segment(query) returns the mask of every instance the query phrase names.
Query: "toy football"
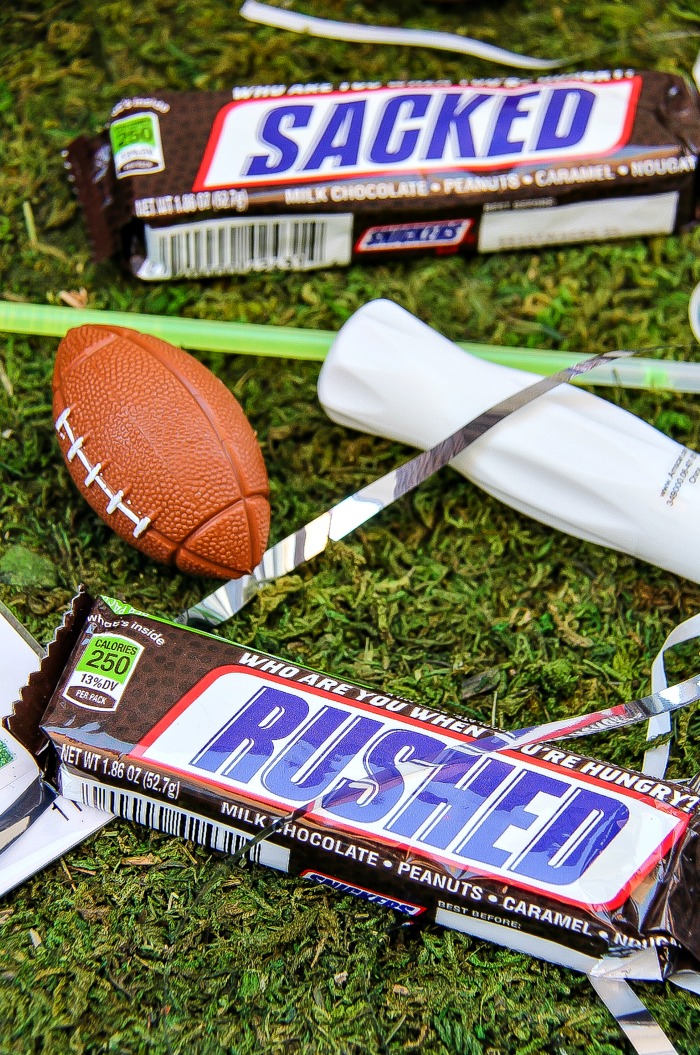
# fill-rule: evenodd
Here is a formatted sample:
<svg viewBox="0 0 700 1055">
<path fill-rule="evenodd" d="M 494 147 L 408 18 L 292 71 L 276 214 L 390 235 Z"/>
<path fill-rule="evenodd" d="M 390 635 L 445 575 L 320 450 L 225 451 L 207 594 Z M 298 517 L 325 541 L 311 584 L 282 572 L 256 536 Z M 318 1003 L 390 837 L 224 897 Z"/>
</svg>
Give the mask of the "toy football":
<svg viewBox="0 0 700 1055">
<path fill-rule="evenodd" d="M 255 434 L 237 401 L 222 382 L 190 354 L 159 339 L 123 327 L 86 325 L 71 329 L 59 345 L 55 362 L 53 414 L 58 440 L 70 475 L 92 508 L 120 536 L 153 559 L 174 564 L 184 572 L 227 578 L 238 577 L 256 567 L 265 549 L 269 525 L 268 480 Z"/>
</svg>

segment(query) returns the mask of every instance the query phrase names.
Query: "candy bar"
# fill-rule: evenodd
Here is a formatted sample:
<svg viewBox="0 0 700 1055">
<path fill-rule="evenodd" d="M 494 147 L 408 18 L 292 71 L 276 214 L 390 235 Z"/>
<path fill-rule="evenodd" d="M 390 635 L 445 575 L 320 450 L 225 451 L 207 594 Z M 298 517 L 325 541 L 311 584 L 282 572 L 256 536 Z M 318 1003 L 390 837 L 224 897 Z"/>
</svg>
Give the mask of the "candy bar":
<svg viewBox="0 0 700 1055">
<path fill-rule="evenodd" d="M 44 716 L 43 728 L 57 750 L 59 787 L 65 796 L 231 854 L 250 848 L 253 860 L 402 912 L 507 945 L 575 969 L 589 971 L 602 956 L 626 956 L 628 976 L 660 979 L 673 970 L 681 953 L 700 958 L 693 854 L 700 824 L 698 795 L 688 786 L 654 778 L 547 743 L 531 742 L 513 750 L 514 740 L 472 720 L 326 674 L 143 614 L 126 605 L 101 597 L 90 611 Z"/>
<path fill-rule="evenodd" d="M 681 77 L 663 73 L 616 70 L 544 77 L 533 82 L 514 77 L 455 83 L 440 81 L 242 86 L 229 92 L 163 93 L 119 101 L 103 136 L 74 140 L 64 155 L 84 209 L 97 261 L 119 252 L 138 277 L 155 280 L 285 268 L 300 270 L 423 252 L 493 251 L 599 239 L 671 233 L 696 219 L 695 171 L 700 140 L 700 119 L 694 92 Z"/>
</svg>

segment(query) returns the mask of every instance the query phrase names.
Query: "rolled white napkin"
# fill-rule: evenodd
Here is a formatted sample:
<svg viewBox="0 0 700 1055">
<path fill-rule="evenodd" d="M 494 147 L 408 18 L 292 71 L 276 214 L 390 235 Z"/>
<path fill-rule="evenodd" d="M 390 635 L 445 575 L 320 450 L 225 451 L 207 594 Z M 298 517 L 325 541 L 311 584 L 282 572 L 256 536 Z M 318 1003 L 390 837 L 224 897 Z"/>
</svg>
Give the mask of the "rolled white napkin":
<svg viewBox="0 0 700 1055">
<path fill-rule="evenodd" d="M 539 521 L 587 541 L 608 546 L 700 583 L 700 547 L 696 539 L 700 518 L 700 456 L 623 409 L 570 385 L 562 385 L 501 421 L 452 462 L 453 467 L 496 498 Z M 340 330 L 322 367 L 318 387 L 319 399 L 331 419 L 343 425 L 427 449 L 477 415 L 514 392 L 535 383 L 532 374 L 478 360 L 389 300 L 376 300 L 359 309 Z"/>
</svg>

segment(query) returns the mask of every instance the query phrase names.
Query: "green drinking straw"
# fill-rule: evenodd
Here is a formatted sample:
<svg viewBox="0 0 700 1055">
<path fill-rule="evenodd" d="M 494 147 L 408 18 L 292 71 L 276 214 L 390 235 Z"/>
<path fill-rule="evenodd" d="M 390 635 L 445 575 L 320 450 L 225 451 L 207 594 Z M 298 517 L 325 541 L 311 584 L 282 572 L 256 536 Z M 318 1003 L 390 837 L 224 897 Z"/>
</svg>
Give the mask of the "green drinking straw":
<svg viewBox="0 0 700 1055">
<path fill-rule="evenodd" d="M 63 337 L 69 329 L 86 324 L 125 326 L 191 350 L 316 361 L 324 359 L 336 335 L 331 331 L 196 319 L 104 310 L 82 309 L 5 301 L 0 301 L 0 331 L 50 337 Z M 662 389 L 695 393 L 700 392 L 700 364 L 635 358 L 615 362 L 586 374 L 579 380 L 589 384 L 645 389 Z M 460 347 L 477 357 L 493 363 L 544 375 L 559 371 L 587 357 L 580 354 L 460 342 Z"/>
</svg>

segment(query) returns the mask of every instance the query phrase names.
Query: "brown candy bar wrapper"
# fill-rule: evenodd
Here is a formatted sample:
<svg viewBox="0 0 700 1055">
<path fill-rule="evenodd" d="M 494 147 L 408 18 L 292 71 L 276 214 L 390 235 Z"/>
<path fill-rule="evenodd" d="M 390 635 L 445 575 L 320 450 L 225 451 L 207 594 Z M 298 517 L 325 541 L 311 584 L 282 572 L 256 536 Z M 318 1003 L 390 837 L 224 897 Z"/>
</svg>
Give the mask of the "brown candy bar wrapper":
<svg viewBox="0 0 700 1055">
<path fill-rule="evenodd" d="M 586 972 L 603 956 L 624 957 L 626 977 L 663 979 L 682 957 L 700 958 L 700 922 L 697 897 L 698 797 L 689 786 L 654 779 L 548 744 L 481 754 L 473 747 L 495 731 L 469 719 L 364 687 L 149 616 L 109 598 L 96 600 L 48 706 L 42 726 L 59 754 L 58 786 L 66 796 L 226 853 L 236 852 L 281 818 L 280 826 L 252 848 L 253 860 L 394 909 L 414 920 L 429 920 Z"/>
<path fill-rule="evenodd" d="M 300 270 L 417 253 L 485 252 L 622 237 L 668 234 L 696 220 L 695 172 L 700 141 L 700 121 L 695 93 L 683 79 L 666 73 L 616 70 L 544 77 L 533 82 L 514 78 L 459 82 L 403 82 L 242 86 L 227 92 L 158 93 L 152 97 L 126 98 L 115 106 L 107 131 L 96 139 L 78 138 L 64 154 L 83 207 L 97 261 L 118 253 L 138 277 L 155 280 L 262 271 L 277 268 Z"/>
</svg>

